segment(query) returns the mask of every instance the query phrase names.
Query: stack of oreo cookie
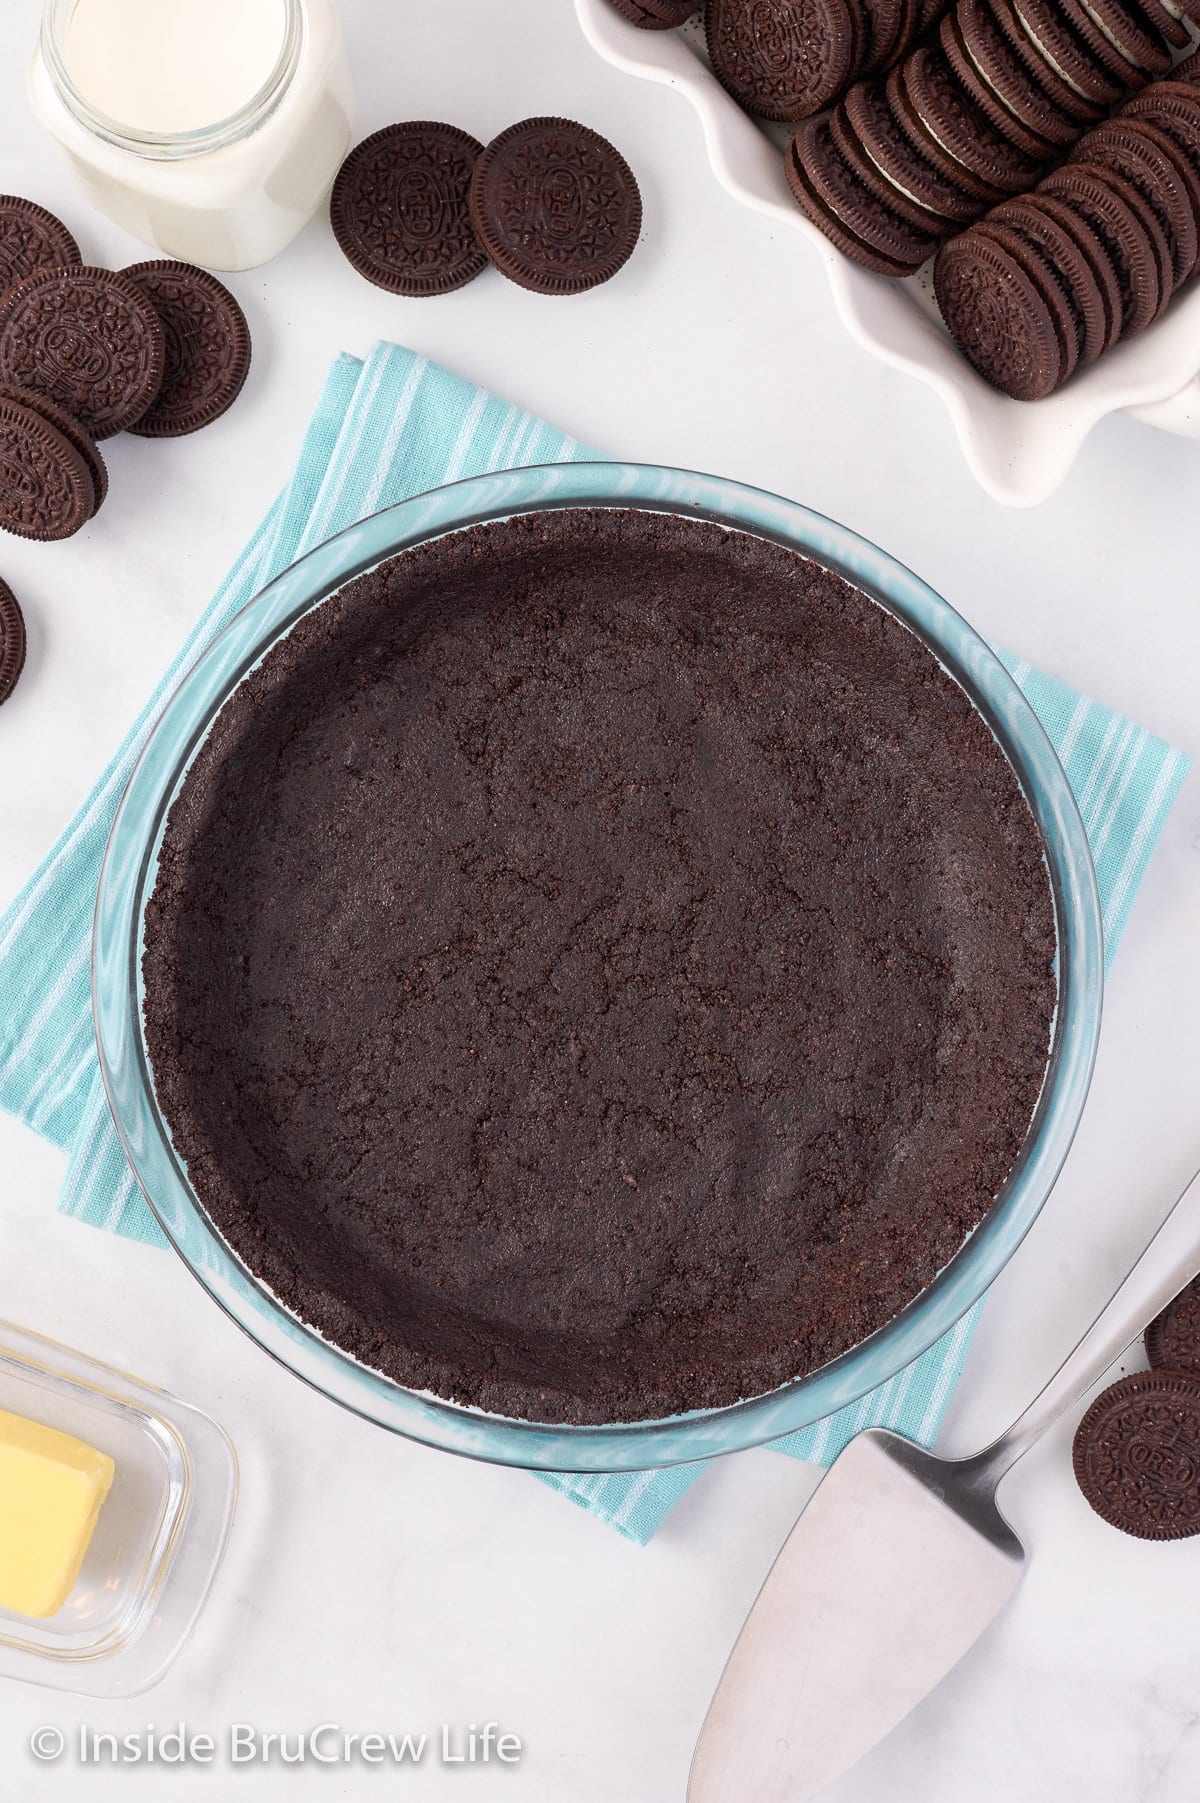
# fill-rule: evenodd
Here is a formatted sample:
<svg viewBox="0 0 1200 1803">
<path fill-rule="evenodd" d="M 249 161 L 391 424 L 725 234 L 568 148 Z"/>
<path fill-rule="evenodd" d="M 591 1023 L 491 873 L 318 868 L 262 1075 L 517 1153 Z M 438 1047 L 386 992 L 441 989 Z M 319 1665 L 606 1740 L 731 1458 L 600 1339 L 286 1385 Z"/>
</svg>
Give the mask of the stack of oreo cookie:
<svg viewBox="0 0 1200 1803">
<path fill-rule="evenodd" d="M 108 476 L 97 443 L 125 430 L 152 439 L 192 433 L 221 415 L 239 394 L 250 365 L 250 336 L 241 309 L 229 291 L 208 272 L 169 259 L 140 263 L 118 273 L 84 264 L 76 241 L 61 220 L 24 196 L 0 195 L 0 466 L 10 477 L 0 483 L 0 529 L 45 542 L 70 537 L 97 513 L 108 493 Z"/>
<path fill-rule="evenodd" d="M 856 80 L 889 70 L 945 10 L 948 0 L 709 0 L 704 9 L 704 29 L 710 63 L 718 79 L 745 110 L 767 120 L 796 123 L 827 108 Z M 610 0 L 621 15 L 644 29 L 662 30 L 683 24 L 699 9 L 695 0 Z"/>
<path fill-rule="evenodd" d="M 888 76 L 853 87 L 827 119 L 806 121 L 787 151 L 787 176 L 800 207 L 843 253 L 876 272 L 899 277 L 913 273 L 945 240 L 995 205 L 1027 190 L 1123 97 L 1170 71 L 1172 54 L 1191 39 L 1171 0 L 960 0 Z"/>
<path fill-rule="evenodd" d="M 1041 399 L 1123 337 L 1134 335 L 1157 318 L 1200 261 L 1200 90 L 1187 79 L 1154 82 L 1078 141 L 1069 159 L 1028 194 L 996 208 L 941 249 L 934 271 L 935 292 L 945 323 L 965 356 L 988 382 L 1017 400 Z"/>
</svg>

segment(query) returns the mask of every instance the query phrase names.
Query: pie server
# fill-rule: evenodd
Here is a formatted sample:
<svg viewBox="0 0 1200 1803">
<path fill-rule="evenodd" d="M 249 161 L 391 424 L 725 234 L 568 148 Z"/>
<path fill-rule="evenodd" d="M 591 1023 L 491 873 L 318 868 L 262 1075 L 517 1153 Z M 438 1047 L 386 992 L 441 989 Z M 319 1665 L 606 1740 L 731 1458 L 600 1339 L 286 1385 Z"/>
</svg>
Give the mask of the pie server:
<svg viewBox="0 0 1200 1803">
<path fill-rule="evenodd" d="M 1143 1328 L 1200 1270 L 1200 1177 L 1198 1172 L 1118 1291 L 1048 1385 L 1008 1431 L 973 1457 L 943 1459 L 884 1429 L 864 1430 L 847 1445 L 818 1486 L 771 1568 L 731 1654 L 706 1716 L 691 1766 L 687 1803 L 804 1803 L 847 1770 L 909 1713 L 963 1657 L 1019 1587 L 1026 1553 L 996 1504 L 997 1484 L 1061 1414 L 1077 1402 Z"/>
</svg>

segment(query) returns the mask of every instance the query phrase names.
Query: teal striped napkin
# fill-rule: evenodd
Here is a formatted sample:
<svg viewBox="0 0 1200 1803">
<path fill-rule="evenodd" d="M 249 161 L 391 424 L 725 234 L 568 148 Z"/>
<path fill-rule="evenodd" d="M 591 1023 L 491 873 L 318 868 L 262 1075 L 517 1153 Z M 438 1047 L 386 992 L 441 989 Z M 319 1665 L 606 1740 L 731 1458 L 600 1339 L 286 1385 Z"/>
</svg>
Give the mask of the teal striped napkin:
<svg viewBox="0 0 1200 1803">
<path fill-rule="evenodd" d="M 304 551 L 375 510 L 448 481 L 495 469 L 589 457 L 576 441 L 399 346 L 379 344 L 365 362 L 342 355 L 329 373 L 290 480 L 213 599 L 89 799 L 0 922 L 0 1103 L 69 1155 L 60 1207 L 71 1216 L 130 1237 L 157 1242 L 162 1238 L 125 1162 L 104 1097 L 92 1037 L 89 985 L 90 928 L 100 864 L 112 815 L 138 750 L 166 695 L 203 646 L 260 587 Z M 1008 664 L 1051 734 L 1082 809 L 1097 863 L 1109 957 L 1115 948 L 1141 877 L 1188 763 L 1182 754 L 1019 660 Z M 867 1424 L 885 1424 L 923 1443 L 931 1444 L 962 1366 L 974 1323 L 973 1313 L 891 1383 L 830 1419 L 774 1444 L 793 1456 L 828 1464 L 853 1433 Z M 628 1476 L 548 1478 L 544 1480 L 636 1542 L 646 1542 L 702 1466 Z"/>
</svg>

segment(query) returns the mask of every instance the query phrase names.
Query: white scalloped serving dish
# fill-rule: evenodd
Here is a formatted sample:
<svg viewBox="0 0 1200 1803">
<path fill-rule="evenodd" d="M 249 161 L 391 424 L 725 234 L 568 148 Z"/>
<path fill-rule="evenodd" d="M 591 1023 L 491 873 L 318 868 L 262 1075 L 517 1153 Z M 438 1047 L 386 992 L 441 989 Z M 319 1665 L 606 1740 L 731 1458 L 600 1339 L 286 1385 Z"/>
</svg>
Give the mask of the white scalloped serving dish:
<svg viewBox="0 0 1200 1803">
<path fill-rule="evenodd" d="M 1123 409 L 1146 422 L 1187 436 L 1200 437 L 1200 279 L 1194 280 L 1150 329 L 1116 348 L 1044 401 L 1019 404 L 991 389 L 959 355 L 937 314 L 926 270 L 901 283 L 871 274 L 841 256 L 798 210 L 786 182 L 781 155 L 782 130 L 751 120 L 716 81 L 705 61 L 702 35 L 695 24 L 678 31 L 645 31 L 628 24 L 606 0 L 575 0 L 577 15 L 589 44 L 614 67 L 682 93 L 699 115 L 712 168 L 720 183 L 740 202 L 803 234 L 824 264 L 837 312 L 854 339 L 886 363 L 918 377 L 936 391 L 948 410 L 969 468 L 986 492 L 1008 506 L 1034 506 L 1049 497 L 1065 478 L 1089 431 L 1105 415 Z"/>
</svg>

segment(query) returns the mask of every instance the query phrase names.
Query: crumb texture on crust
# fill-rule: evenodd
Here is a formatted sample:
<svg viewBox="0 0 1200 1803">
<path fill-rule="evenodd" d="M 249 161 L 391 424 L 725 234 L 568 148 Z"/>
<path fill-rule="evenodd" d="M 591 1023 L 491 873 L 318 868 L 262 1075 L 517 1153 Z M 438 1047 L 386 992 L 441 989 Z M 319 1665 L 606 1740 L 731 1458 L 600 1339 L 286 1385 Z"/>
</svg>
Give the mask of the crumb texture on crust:
<svg viewBox="0 0 1200 1803">
<path fill-rule="evenodd" d="M 989 1208 L 1020 1151 L 1043 1079 L 1055 1000 L 1053 911 L 1039 833 L 1009 766 L 982 718 L 917 638 L 837 575 L 783 547 L 709 523 L 624 510 L 568 510 L 485 525 L 410 551 L 353 582 L 295 626 L 225 704 L 172 809 L 145 928 L 146 1027 L 158 1096 L 199 1198 L 231 1245 L 287 1306 L 344 1348 L 402 1383 L 513 1416 L 583 1423 L 649 1418 L 760 1393 L 819 1366 L 885 1324 L 931 1280 Z"/>
</svg>

